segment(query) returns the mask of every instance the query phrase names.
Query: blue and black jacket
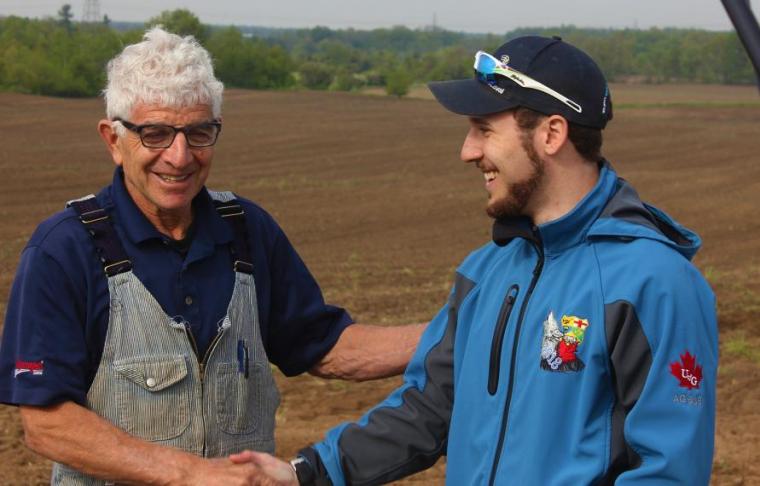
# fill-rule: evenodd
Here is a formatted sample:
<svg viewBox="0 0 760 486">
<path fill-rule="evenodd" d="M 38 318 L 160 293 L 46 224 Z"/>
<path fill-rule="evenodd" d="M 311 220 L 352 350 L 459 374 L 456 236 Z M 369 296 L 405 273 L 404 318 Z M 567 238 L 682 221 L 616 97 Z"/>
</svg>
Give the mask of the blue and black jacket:
<svg viewBox="0 0 760 486">
<path fill-rule="evenodd" d="M 605 163 L 596 186 L 571 212 L 557 220 L 535 227 L 523 220 L 496 221 L 493 241 L 469 255 L 459 268 L 448 303 L 430 323 L 405 374 L 403 385 L 359 420 L 330 430 L 324 441 L 301 452 L 317 472 L 319 483 L 364 485 L 388 482 L 428 467 L 446 454 L 448 485 L 594 485 L 598 484 L 705 485 L 709 482 L 713 451 L 718 344 L 714 294 L 690 260 L 699 248 L 700 238 L 655 208 L 641 202 L 634 189 Z"/>
</svg>

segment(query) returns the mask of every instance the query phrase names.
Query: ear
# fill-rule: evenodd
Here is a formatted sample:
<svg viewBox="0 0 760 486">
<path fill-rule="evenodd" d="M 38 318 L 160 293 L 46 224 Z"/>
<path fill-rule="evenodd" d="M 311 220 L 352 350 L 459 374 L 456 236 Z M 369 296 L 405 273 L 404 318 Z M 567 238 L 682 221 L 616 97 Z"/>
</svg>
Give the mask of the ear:
<svg viewBox="0 0 760 486">
<path fill-rule="evenodd" d="M 116 132 L 112 121 L 105 119 L 101 119 L 98 124 L 98 131 L 108 150 L 111 155 L 114 162 L 117 166 L 121 166 L 123 161 L 121 150 L 119 143 L 120 138 Z"/>
<path fill-rule="evenodd" d="M 557 115 L 551 115 L 544 119 L 540 130 L 536 130 L 539 139 L 537 142 L 546 155 L 555 155 L 559 153 L 568 140 L 569 130 L 569 125 L 567 121 L 564 117 Z"/>
</svg>

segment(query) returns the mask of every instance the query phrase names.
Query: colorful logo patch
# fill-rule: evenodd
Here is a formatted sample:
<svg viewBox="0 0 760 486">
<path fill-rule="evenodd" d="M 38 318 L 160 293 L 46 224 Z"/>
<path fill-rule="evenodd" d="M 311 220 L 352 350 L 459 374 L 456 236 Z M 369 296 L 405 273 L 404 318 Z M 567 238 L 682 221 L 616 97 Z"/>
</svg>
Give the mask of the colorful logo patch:
<svg viewBox="0 0 760 486">
<path fill-rule="evenodd" d="M 679 381 L 679 386 L 690 390 L 699 389 L 702 379 L 702 366 L 697 364 L 696 357 L 690 354 L 688 350 L 680 355 L 681 362 L 676 361 L 670 364 L 670 368 L 671 374 Z"/>
<path fill-rule="evenodd" d="M 588 319 L 573 316 L 563 315 L 561 319 L 561 328 L 555 318 L 552 311 L 543 323 L 543 333 L 540 368 L 550 371 L 580 371 L 586 366 L 577 355 L 577 351 L 584 339 L 589 323 Z"/>
<path fill-rule="evenodd" d="M 44 371 L 44 361 L 30 362 L 17 360 L 15 366 L 14 374 L 14 378 L 21 374 L 26 373 L 31 373 L 34 375 L 43 375 Z"/>
</svg>

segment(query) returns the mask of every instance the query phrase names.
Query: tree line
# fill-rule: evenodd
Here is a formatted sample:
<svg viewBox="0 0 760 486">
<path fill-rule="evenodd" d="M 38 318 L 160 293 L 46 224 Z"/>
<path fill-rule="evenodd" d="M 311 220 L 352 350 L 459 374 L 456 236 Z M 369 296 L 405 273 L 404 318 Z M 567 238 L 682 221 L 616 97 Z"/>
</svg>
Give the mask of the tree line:
<svg viewBox="0 0 760 486">
<path fill-rule="evenodd" d="M 218 77 L 229 87 L 264 89 L 303 88 L 349 91 L 371 86 L 382 87 L 390 94 L 401 96 L 415 83 L 472 76 L 472 56 L 477 49 L 492 50 L 508 39 L 525 34 L 557 35 L 585 50 L 595 58 L 611 81 L 633 80 L 652 83 L 683 82 L 731 84 L 753 84 L 755 73 L 735 33 L 684 29 L 654 29 L 644 30 L 584 29 L 572 27 L 518 29 L 501 35 L 459 33 L 436 28 L 418 29 L 399 27 L 369 30 L 335 30 L 324 27 L 305 29 L 280 29 L 206 26 L 187 9 L 166 11 L 142 25 L 120 28 L 106 17 L 102 23 L 79 23 L 74 21 L 70 6 L 64 5 L 55 17 L 41 20 L 12 17 L 0 18 L 0 89 L 37 94 L 77 97 L 98 95 L 105 82 L 104 64 L 126 45 L 140 40 L 145 27 L 160 24 L 177 34 L 194 36 L 211 52 Z"/>
</svg>

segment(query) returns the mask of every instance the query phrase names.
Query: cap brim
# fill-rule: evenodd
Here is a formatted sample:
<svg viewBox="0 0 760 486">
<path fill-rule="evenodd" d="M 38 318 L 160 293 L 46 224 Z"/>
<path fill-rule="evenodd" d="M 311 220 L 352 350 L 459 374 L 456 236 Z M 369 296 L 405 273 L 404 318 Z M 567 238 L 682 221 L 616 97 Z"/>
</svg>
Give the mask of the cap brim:
<svg viewBox="0 0 760 486">
<path fill-rule="evenodd" d="M 448 110 L 454 113 L 467 116 L 483 116 L 508 110 L 516 107 L 521 104 L 506 91 L 502 94 L 497 93 L 490 87 L 474 79 L 463 79 L 428 83 L 428 87 L 441 105 Z"/>
</svg>

